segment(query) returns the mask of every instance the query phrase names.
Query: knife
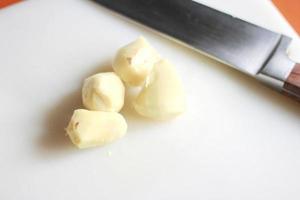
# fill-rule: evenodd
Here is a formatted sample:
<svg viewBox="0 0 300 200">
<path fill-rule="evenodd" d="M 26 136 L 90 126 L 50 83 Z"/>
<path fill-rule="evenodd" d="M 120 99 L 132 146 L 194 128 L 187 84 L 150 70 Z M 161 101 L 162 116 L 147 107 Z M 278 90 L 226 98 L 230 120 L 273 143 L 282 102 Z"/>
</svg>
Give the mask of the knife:
<svg viewBox="0 0 300 200">
<path fill-rule="evenodd" d="M 300 65 L 288 58 L 287 51 L 292 39 L 285 35 L 271 31 L 224 13 L 191 0 L 93 0 L 96 2 L 108 8 L 173 38 L 176 41 L 183 43 L 196 50 L 223 63 L 252 76 L 276 90 L 288 96 L 300 101 Z"/>
</svg>

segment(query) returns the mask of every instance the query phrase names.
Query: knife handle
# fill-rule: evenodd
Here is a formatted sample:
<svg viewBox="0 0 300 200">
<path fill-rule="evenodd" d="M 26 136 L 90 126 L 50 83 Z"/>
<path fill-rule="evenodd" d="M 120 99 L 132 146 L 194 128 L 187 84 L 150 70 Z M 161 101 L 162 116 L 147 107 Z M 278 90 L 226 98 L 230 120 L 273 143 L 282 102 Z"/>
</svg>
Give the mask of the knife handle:
<svg viewBox="0 0 300 200">
<path fill-rule="evenodd" d="M 300 64 L 296 64 L 292 71 L 285 82 L 283 88 L 283 93 L 288 96 L 297 100 L 300 101 Z"/>
</svg>

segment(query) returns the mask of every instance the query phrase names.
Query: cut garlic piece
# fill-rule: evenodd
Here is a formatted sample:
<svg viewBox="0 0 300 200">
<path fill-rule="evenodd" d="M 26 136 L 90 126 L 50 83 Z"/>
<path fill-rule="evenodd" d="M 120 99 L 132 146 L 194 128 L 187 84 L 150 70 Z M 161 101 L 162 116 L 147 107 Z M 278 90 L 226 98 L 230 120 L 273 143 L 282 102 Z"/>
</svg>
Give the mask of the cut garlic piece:
<svg viewBox="0 0 300 200">
<path fill-rule="evenodd" d="M 113 72 L 107 72 L 103 73 L 99 73 L 87 78 L 84 82 L 82 90 L 82 97 L 83 103 L 86 108 L 91 110 L 102 111 L 112 111 L 116 112 L 120 111 L 124 104 L 125 89 L 124 85 L 119 77 Z"/>
<path fill-rule="evenodd" d="M 138 96 L 135 100 L 133 104 L 136 111 L 143 116 L 159 120 L 164 120 L 173 117 L 182 113 L 185 109 L 185 96 L 184 91 L 181 80 L 178 74 L 173 66 L 169 62 L 165 60 L 161 60 L 155 64 L 153 69 L 146 82 L 142 90 Z"/>
<path fill-rule="evenodd" d="M 125 120 L 121 114 L 114 112 L 90 111 L 83 109 L 75 110 L 67 128 L 66 127 L 66 131 L 74 145 L 75 145 L 79 148 L 85 148 L 97 146 L 101 146 L 112 142 L 120 138 L 126 134 L 127 128 L 127 124 Z"/>
<path fill-rule="evenodd" d="M 155 63 L 159 60 L 159 56 L 157 52 L 150 45 L 143 36 L 138 38 L 138 39 L 131 43 L 125 46 L 118 51 L 115 58 L 113 62 L 113 68 L 116 73 L 120 76 L 122 80 L 130 86 L 139 86 L 143 85 L 144 81 L 151 71 L 153 67 L 154 63 Z"/>
</svg>

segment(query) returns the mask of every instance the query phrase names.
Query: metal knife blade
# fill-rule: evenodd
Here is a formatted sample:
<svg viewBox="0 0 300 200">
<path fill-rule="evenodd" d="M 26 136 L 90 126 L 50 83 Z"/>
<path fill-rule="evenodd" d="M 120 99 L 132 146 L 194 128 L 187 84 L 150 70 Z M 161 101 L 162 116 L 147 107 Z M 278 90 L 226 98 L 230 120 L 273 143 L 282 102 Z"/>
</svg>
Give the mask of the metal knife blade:
<svg viewBox="0 0 300 200">
<path fill-rule="evenodd" d="M 277 89 L 281 89 L 285 81 L 295 65 L 286 55 L 286 51 L 291 39 L 286 36 L 255 25 L 201 4 L 191 0 L 93 0 L 104 6 L 143 24 L 184 43 L 214 58 L 239 70 L 254 76 L 269 83 Z"/>
</svg>

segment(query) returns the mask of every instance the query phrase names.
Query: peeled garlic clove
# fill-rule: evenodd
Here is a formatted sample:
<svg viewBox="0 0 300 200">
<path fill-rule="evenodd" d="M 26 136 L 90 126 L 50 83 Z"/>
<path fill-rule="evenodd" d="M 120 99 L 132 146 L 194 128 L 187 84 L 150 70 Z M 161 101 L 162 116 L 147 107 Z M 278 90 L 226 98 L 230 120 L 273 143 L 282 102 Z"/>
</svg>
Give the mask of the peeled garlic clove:
<svg viewBox="0 0 300 200">
<path fill-rule="evenodd" d="M 79 148 L 85 148 L 104 145 L 105 144 L 110 143 L 124 136 L 127 130 L 127 124 L 125 120 L 121 114 L 114 112 L 90 111 L 83 109 L 79 109 L 75 110 L 67 128 L 66 127 L 66 131 L 74 145 L 75 145 Z"/>
<path fill-rule="evenodd" d="M 170 118 L 180 114 L 185 110 L 185 98 L 184 91 L 181 80 L 178 74 L 173 66 L 166 60 L 161 60 L 155 64 L 153 69 L 140 93 L 133 103 L 135 110 L 140 114 L 147 117 L 155 119 L 162 120 Z"/>
<path fill-rule="evenodd" d="M 146 78 L 152 70 L 154 64 L 159 60 L 159 56 L 157 52 L 150 45 L 145 38 L 141 37 L 133 42 L 125 46 L 118 51 L 116 56 L 113 62 L 113 68 L 115 72 L 119 75 L 124 82 L 131 86 L 141 86 L 144 82 Z"/>
<path fill-rule="evenodd" d="M 113 72 L 107 72 L 103 73 L 99 73 L 87 78 L 84 82 L 82 90 L 82 97 L 83 103 L 86 108 L 91 110 L 102 111 L 112 111 L 116 112 L 120 111 L 124 104 L 125 88 L 123 83 L 119 77 Z"/>
</svg>

